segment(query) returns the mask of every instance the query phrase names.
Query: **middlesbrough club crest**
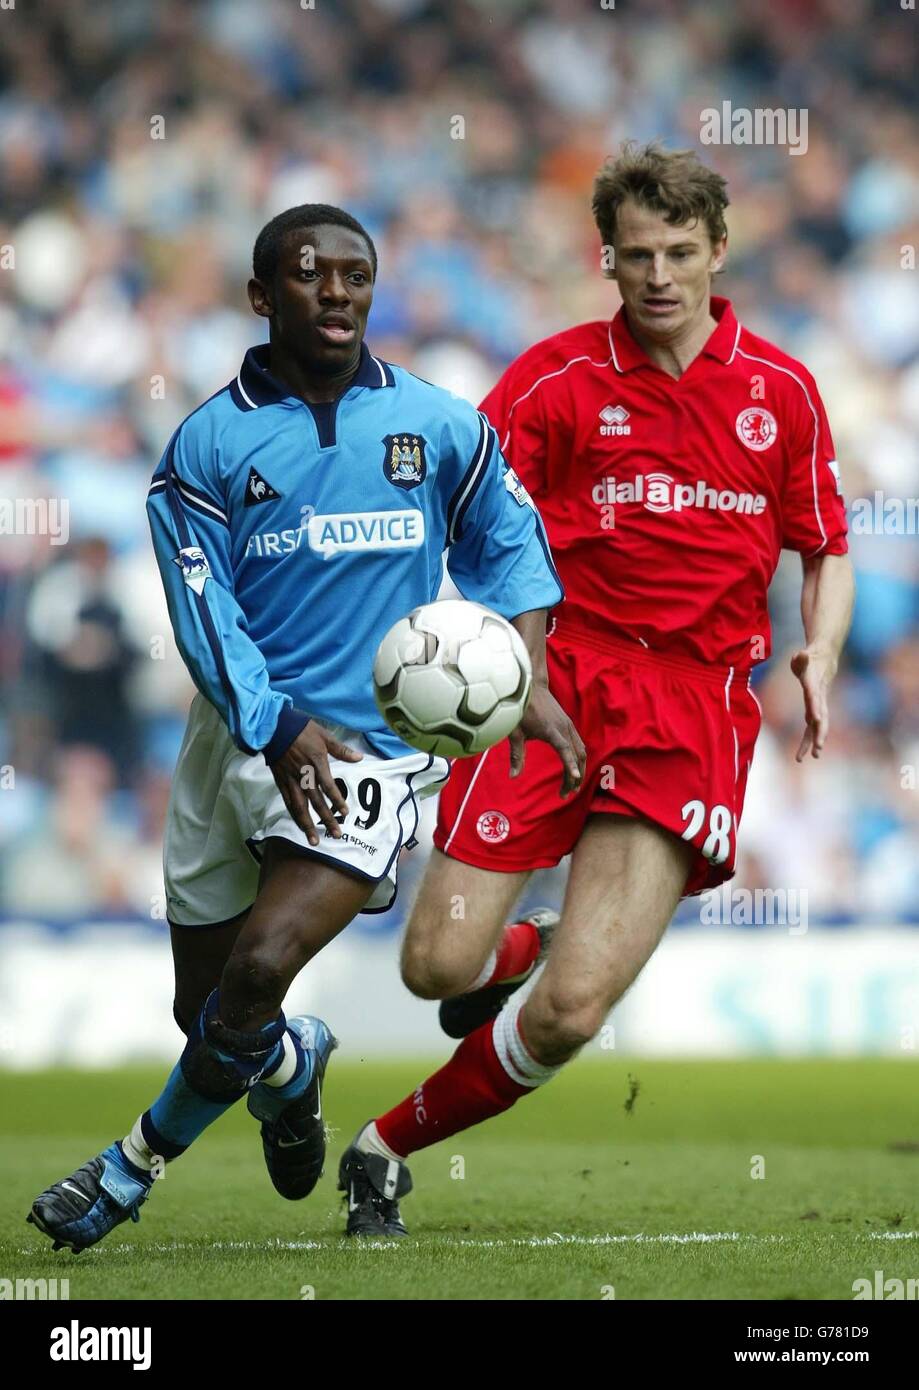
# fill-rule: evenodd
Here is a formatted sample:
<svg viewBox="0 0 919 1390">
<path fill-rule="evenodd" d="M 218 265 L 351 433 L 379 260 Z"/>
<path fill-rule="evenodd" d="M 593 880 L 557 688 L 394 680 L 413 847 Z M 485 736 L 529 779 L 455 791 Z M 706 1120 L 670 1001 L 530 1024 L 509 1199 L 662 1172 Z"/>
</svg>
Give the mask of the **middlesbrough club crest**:
<svg viewBox="0 0 919 1390">
<path fill-rule="evenodd" d="M 499 811 L 485 811 L 477 820 L 476 829 L 479 836 L 484 842 L 499 843 L 505 840 L 510 832 L 510 823 L 506 816 Z"/>
<path fill-rule="evenodd" d="M 777 437 L 778 429 L 775 417 L 767 410 L 757 407 L 751 407 L 739 412 L 736 421 L 736 431 L 739 438 L 746 446 L 755 451 L 761 451 L 770 447 Z"/>
<path fill-rule="evenodd" d="M 405 433 L 384 436 L 384 472 L 389 482 L 404 490 L 410 490 L 420 485 L 426 477 L 425 440 L 422 436 Z"/>
</svg>

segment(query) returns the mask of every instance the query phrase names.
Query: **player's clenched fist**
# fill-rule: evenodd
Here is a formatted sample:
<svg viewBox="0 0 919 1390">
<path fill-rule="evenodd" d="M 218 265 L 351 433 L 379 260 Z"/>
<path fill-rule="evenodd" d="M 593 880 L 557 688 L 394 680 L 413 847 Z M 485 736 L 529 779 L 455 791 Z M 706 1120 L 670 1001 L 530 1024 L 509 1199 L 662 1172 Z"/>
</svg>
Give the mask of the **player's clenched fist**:
<svg viewBox="0 0 919 1390">
<path fill-rule="evenodd" d="M 579 788 L 586 768 L 586 752 L 584 744 L 572 722 L 544 684 L 535 684 L 524 718 L 510 737 L 510 762 L 511 776 L 516 777 L 522 772 L 525 761 L 525 744 L 527 739 L 536 739 L 549 743 L 558 753 L 565 768 L 560 793 L 564 798 Z"/>
<path fill-rule="evenodd" d="M 319 835 L 310 813 L 311 806 L 330 836 L 341 838 L 340 820 L 348 815 L 348 805 L 330 770 L 329 756 L 351 763 L 359 762 L 364 755 L 334 739 L 316 720 L 310 720 L 281 757 L 271 765 L 271 770 L 285 804 L 295 822 L 303 830 L 311 846 L 319 845 Z"/>
</svg>

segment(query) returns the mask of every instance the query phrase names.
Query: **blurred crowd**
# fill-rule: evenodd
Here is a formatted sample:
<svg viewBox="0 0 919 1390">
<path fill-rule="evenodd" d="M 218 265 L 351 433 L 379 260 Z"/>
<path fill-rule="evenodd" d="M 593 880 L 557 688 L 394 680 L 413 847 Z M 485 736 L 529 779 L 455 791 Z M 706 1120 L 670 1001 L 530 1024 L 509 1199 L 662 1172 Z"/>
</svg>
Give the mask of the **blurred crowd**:
<svg viewBox="0 0 919 1390">
<path fill-rule="evenodd" d="M 848 499 L 919 497 L 919 163 L 916 14 L 873 0 L 645 0 L 606 9 L 595 0 L 314 0 L 47 0 L 0 11 L 0 499 L 67 498 L 68 543 L 5 526 L 0 546 L 0 910 L 8 916 L 158 913 L 162 823 L 191 688 L 173 642 L 143 513 L 147 484 L 166 441 L 183 416 L 234 375 L 245 349 L 265 336 L 244 295 L 254 236 L 274 213 L 305 200 L 339 203 L 365 222 L 378 243 L 381 269 L 367 339 L 373 351 L 477 401 L 518 351 L 569 324 L 614 313 L 616 287 L 601 278 L 589 188 L 599 162 L 626 137 L 695 146 L 730 180 L 730 260 L 718 289 L 732 298 L 743 322 L 808 363 L 827 403 Z M 831 743 L 821 763 L 794 764 L 803 708 L 787 659 L 799 639 L 799 560 L 786 556 L 774 587 L 775 655 L 756 686 L 767 716 L 748 797 L 739 883 L 808 889 L 812 913 L 919 914 L 919 543 L 915 534 L 853 534 L 860 597 L 852 637 L 834 695 Z M 699 147 L 700 112 L 725 100 L 741 105 L 808 109 L 807 154 L 776 147 Z"/>
</svg>

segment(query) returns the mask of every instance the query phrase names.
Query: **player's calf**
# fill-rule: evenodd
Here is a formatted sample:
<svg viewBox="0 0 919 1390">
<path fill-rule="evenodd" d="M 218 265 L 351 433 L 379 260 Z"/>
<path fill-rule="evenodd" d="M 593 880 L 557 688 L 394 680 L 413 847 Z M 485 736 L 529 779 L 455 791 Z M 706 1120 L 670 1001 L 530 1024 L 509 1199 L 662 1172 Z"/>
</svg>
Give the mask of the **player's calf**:
<svg viewBox="0 0 919 1390">
<path fill-rule="evenodd" d="M 204 1129 L 241 1098 L 266 1070 L 275 1065 L 283 1052 L 287 1025 L 283 1013 L 263 1028 L 247 1033 L 228 1027 L 221 1018 L 219 990 L 213 990 L 190 1030 L 182 1056 L 170 1075 L 163 1090 L 151 1107 L 141 1115 L 124 1142 L 129 1159 L 139 1168 L 150 1168 L 158 1156 L 168 1162 L 180 1156 Z"/>
<path fill-rule="evenodd" d="M 462 993 L 444 999 L 439 1008 L 439 1023 L 447 1036 L 461 1039 L 498 1015 L 506 1002 L 532 975 L 546 955 L 555 929 L 559 921 L 559 914 L 545 907 L 506 927 L 496 949 L 490 955 L 479 974 Z"/>
<path fill-rule="evenodd" d="M 601 1028 L 610 1008 L 626 991 L 656 947 L 677 904 L 687 877 L 689 850 L 657 827 L 604 815 L 589 825 L 575 851 L 563 915 L 544 969 L 525 1003 L 519 994 L 510 998 L 494 1021 L 485 1023 L 467 1036 L 448 1063 L 360 1134 L 355 1147 L 372 1151 L 376 1138 L 398 1160 L 504 1111 L 549 1079 Z"/>
</svg>

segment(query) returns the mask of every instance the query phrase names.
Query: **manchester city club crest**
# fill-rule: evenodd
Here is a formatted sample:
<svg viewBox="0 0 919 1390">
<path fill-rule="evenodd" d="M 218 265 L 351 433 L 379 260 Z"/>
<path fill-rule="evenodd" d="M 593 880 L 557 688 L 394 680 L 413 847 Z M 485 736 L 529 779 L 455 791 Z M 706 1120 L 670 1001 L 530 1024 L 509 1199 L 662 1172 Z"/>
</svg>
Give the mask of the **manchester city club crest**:
<svg viewBox="0 0 919 1390">
<path fill-rule="evenodd" d="M 424 481 L 426 474 L 425 450 L 426 442 L 423 437 L 407 433 L 389 434 L 384 437 L 384 471 L 387 478 L 392 484 L 405 490 L 413 489 Z"/>
</svg>

